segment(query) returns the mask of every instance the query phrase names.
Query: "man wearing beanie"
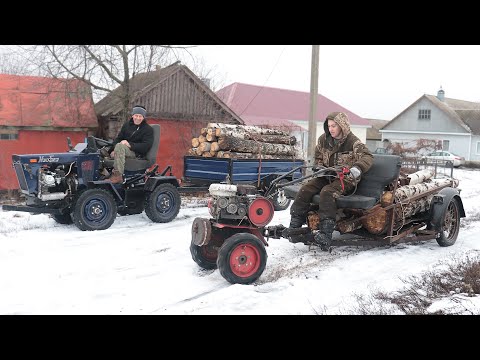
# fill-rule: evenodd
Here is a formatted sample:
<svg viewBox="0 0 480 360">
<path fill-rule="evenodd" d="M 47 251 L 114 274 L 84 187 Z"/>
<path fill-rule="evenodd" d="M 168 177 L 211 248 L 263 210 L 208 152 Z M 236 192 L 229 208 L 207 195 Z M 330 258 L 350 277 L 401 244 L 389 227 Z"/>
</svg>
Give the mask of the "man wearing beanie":
<svg viewBox="0 0 480 360">
<path fill-rule="evenodd" d="M 144 157 L 153 144 L 154 136 L 153 128 L 146 122 L 146 108 L 137 105 L 133 107 L 132 116 L 122 127 L 118 135 L 114 140 L 112 146 L 107 151 L 114 160 L 114 168 L 111 177 L 108 179 L 113 183 L 122 183 L 126 157 L 127 158 L 131 158 Z"/>
<path fill-rule="evenodd" d="M 347 115 L 342 112 L 332 112 L 327 117 L 324 123 L 324 133 L 319 137 L 315 152 L 315 165 L 324 167 L 341 166 L 350 168 L 350 175 L 344 178 L 344 191 L 339 179 L 332 180 L 327 177 L 320 177 L 314 178 L 301 187 L 290 209 L 291 219 L 290 228 L 300 228 L 306 221 L 306 216 L 310 208 L 311 200 L 315 194 L 320 194 L 319 208 L 318 210 L 320 221 L 318 229 L 314 236 L 315 243 L 324 251 L 330 251 L 332 236 L 336 222 L 336 198 L 342 195 L 351 193 L 361 178 L 361 174 L 369 170 L 373 163 L 373 156 L 368 149 L 350 130 L 350 125 Z"/>
</svg>

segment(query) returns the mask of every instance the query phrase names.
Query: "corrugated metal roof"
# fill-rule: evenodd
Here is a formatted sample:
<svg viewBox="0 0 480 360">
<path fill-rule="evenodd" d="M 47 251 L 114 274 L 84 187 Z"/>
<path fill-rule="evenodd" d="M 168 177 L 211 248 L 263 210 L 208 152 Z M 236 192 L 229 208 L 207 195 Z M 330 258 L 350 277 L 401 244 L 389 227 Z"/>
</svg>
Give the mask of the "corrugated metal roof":
<svg viewBox="0 0 480 360">
<path fill-rule="evenodd" d="M 12 75 L 0 74 L 0 126 L 71 127 L 84 127 L 93 128 L 98 126 L 97 118 L 94 109 L 93 101 L 90 87 L 79 80 L 71 79 L 58 79 L 43 77 Z"/>
<path fill-rule="evenodd" d="M 130 87 L 133 92 L 133 103 L 141 103 L 138 99 L 156 88 L 160 89 L 162 84 L 177 73 L 182 72 L 189 80 L 196 84 L 197 93 L 200 92 L 207 98 L 209 102 L 215 104 L 215 109 L 220 109 L 223 113 L 228 114 L 228 122 L 243 124 L 243 120 L 230 108 L 202 81 L 185 65 L 175 63 L 173 64 L 150 72 L 137 74 L 130 81 Z M 118 95 L 122 90 L 121 86 L 95 104 L 95 111 L 101 116 L 117 115 L 124 109 Z M 199 94 L 189 94 L 190 104 L 184 104 L 185 107 L 198 107 L 202 100 L 195 97 Z M 167 99 L 165 106 L 175 107 L 174 101 L 181 101 L 174 97 L 180 94 L 163 94 Z M 153 111 L 147 107 L 147 115 Z M 183 91 L 189 91 L 185 87 Z M 180 87 L 185 86 L 180 83 Z M 170 95 L 169 99 L 166 95 Z M 195 115 L 203 115 L 199 113 Z"/>
<path fill-rule="evenodd" d="M 249 125 L 260 125 L 253 123 L 249 123 L 251 118 L 255 122 L 255 117 L 259 117 L 263 119 L 267 119 L 273 123 L 283 120 L 297 120 L 308 121 L 309 117 L 310 101 L 310 93 L 269 87 L 265 87 L 241 83 L 234 83 L 216 92 L 218 96 Z M 352 125 L 357 125 L 370 126 L 368 121 L 338 104 L 319 94 L 317 102 L 317 110 L 316 115 L 317 121 L 323 122 L 329 113 L 335 111 L 341 111 L 347 114 Z"/>
</svg>

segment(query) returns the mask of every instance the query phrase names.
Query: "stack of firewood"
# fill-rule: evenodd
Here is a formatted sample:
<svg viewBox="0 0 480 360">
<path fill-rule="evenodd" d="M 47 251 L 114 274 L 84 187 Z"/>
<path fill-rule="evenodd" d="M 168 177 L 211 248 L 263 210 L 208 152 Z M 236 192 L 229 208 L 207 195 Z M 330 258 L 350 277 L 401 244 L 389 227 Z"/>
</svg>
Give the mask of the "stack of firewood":
<svg viewBox="0 0 480 360">
<path fill-rule="evenodd" d="M 192 147 L 187 154 L 197 156 L 242 159 L 273 159 L 290 157 L 297 158 L 301 157 L 301 152 L 296 142 L 296 138 L 281 130 L 242 125 L 233 125 L 221 123 L 208 123 L 207 127 L 202 129 L 199 136 L 192 138 Z"/>
</svg>

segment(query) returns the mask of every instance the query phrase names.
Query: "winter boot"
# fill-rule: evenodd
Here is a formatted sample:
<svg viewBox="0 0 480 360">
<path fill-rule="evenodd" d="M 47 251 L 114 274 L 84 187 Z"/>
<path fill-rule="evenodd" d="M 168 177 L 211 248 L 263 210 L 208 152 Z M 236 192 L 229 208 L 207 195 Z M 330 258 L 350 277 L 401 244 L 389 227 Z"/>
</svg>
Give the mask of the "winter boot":
<svg viewBox="0 0 480 360">
<path fill-rule="evenodd" d="M 124 182 L 123 181 L 123 176 L 118 170 L 114 169 L 109 179 L 107 180 L 115 184 Z"/>
<path fill-rule="evenodd" d="M 293 215 L 292 214 L 289 228 L 301 228 L 304 223 L 305 223 L 305 219 L 303 216 L 297 215 Z"/>
<path fill-rule="evenodd" d="M 330 251 L 331 247 L 332 239 L 333 232 L 335 227 L 335 220 L 328 218 L 321 220 L 318 227 L 319 231 L 314 236 L 315 243 L 319 246 L 322 251 Z"/>
</svg>

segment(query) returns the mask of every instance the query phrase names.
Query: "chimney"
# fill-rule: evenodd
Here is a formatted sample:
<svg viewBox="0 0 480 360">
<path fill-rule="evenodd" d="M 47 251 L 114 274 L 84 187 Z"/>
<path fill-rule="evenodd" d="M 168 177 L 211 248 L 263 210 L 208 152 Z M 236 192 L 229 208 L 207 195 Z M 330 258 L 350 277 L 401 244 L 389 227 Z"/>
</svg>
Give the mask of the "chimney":
<svg viewBox="0 0 480 360">
<path fill-rule="evenodd" d="M 443 102 L 445 97 L 445 93 L 443 89 L 442 88 L 441 86 L 440 89 L 437 94 L 437 98 L 441 101 Z"/>
</svg>

